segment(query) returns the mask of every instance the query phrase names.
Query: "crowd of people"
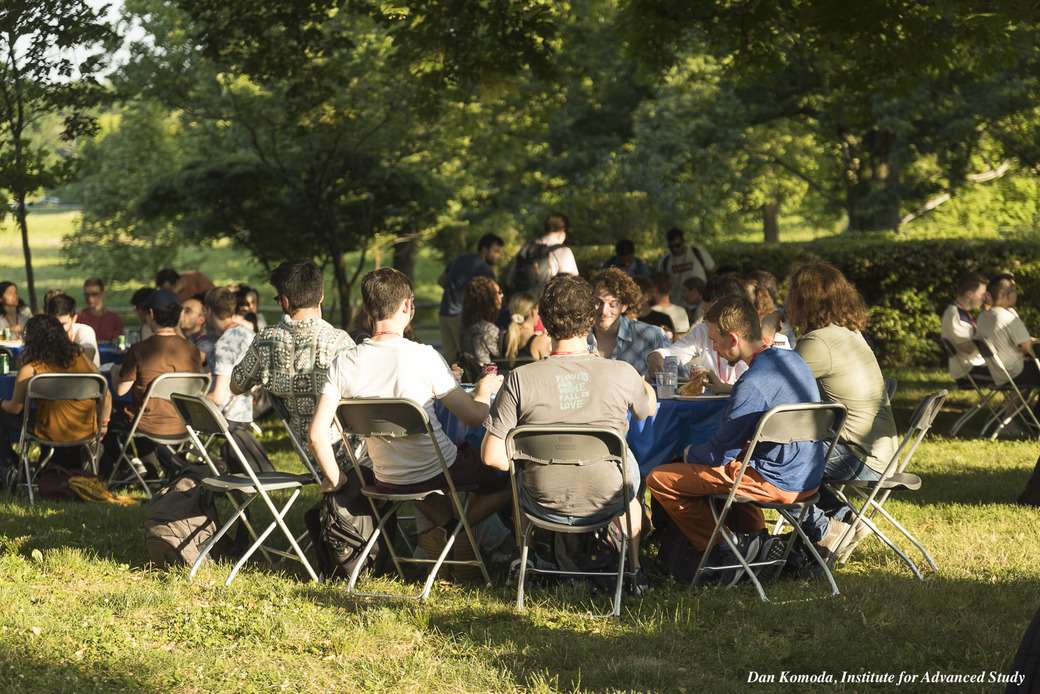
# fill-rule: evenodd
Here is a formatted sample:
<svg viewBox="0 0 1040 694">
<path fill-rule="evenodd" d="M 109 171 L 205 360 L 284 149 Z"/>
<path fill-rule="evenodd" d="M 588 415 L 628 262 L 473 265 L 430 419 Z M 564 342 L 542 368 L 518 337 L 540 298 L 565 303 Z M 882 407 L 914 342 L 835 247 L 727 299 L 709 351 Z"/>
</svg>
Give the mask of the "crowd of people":
<svg viewBox="0 0 1040 694">
<path fill-rule="evenodd" d="M 848 407 L 848 420 L 830 459 L 814 444 L 777 445 L 754 459 L 739 485 L 741 496 L 765 501 L 792 502 L 814 495 L 823 479 L 878 480 L 897 447 L 896 428 L 883 375 L 865 335 L 867 307 L 854 286 L 830 263 L 812 260 L 790 268 L 782 303 L 776 277 L 762 270 L 740 273 L 717 267 L 709 252 L 688 243 L 681 229 L 667 231 L 668 250 L 653 267 L 636 257 L 634 243 L 619 240 L 614 253 L 589 279 L 582 278 L 567 243 L 567 216 L 552 212 L 538 238 L 524 245 L 496 280 L 504 242 L 490 233 L 479 240 L 476 251 L 453 258 L 437 281 L 444 289 L 440 310 L 441 351 L 414 340 L 415 295 L 409 278 L 393 268 L 380 268 L 364 276 L 361 285 L 363 307 L 352 335 L 322 319 L 324 285 L 321 271 L 311 259 L 291 259 L 270 275 L 282 318 L 270 326 L 257 311 L 257 293 L 248 287 L 215 287 L 202 273 L 161 271 L 154 287 L 142 288 L 132 299 L 142 325 L 114 379 L 116 393 L 133 395 L 127 408 L 104 405 L 105 461 L 110 466 L 149 383 L 161 373 L 209 371 L 214 377 L 210 398 L 222 408 L 236 436 L 252 437 L 253 393 L 258 387 L 284 402 L 295 437 L 308 442 L 324 477 L 321 492 L 338 491 L 349 474 L 334 424 L 337 403 L 344 397 L 404 397 L 426 409 L 455 484 L 474 487 L 466 519 L 477 524 L 509 506 L 505 439 L 511 429 L 521 424 L 598 424 L 626 434 L 631 419 L 646 419 L 658 409 L 652 378 L 674 357 L 683 376 L 704 371 L 708 391 L 729 396 L 718 428 L 708 441 L 688 446 L 679 460 L 657 467 L 643 480 L 630 450 L 628 474 L 661 505 L 653 524 L 674 523 L 695 551 L 725 562 L 727 549 L 706 546 L 715 524 L 704 498 L 733 487 L 738 456 L 763 412 L 784 403 L 838 402 Z M 97 370 L 97 346 L 123 335 L 122 321 L 104 307 L 104 283 L 92 277 L 83 285 L 87 308 L 75 313 L 75 302 L 61 291 L 47 298 L 44 316 L 28 316 L 13 284 L 0 284 L 4 324 L 26 341 L 13 399 L 0 402 L 0 419 L 13 421 L 24 405 L 24 382 L 36 372 Z M 1017 293 L 1009 274 L 986 279 L 972 273 L 960 281 L 956 300 L 943 316 L 943 333 L 959 346 L 950 363 L 951 377 L 987 374 L 969 340 L 977 334 L 992 340 L 1014 379 L 1040 386 L 1031 339 L 1013 309 Z M 377 487 L 388 492 L 416 493 L 445 485 L 431 439 L 412 435 L 388 444 L 372 439 L 369 450 Z M 592 514 L 618 482 L 592 474 L 579 490 L 546 483 L 523 489 L 527 502 L 565 516 Z M 847 549 L 854 510 L 823 493 L 802 527 L 826 558 Z M 418 543 L 427 554 L 438 554 L 458 521 L 444 497 L 430 497 L 416 508 L 428 521 Z M 734 543 L 750 562 L 772 546 L 760 512 L 749 506 L 734 515 L 730 529 Z M 450 440 L 438 423 L 436 401 L 464 424 L 485 429 L 481 447 Z M 169 433 L 182 426 L 167 403 L 155 402 L 140 420 L 143 432 Z M 170 473 L 160 447 L 145 448 L 139 458 L 148 472 Z M 633 542 L 638 544 L 647 513 L 641 493 L 632 493 Z M 37 415 L 40 428 L 57 426 L 72 414 L 43 410 Z M 638 593 L 648 585 L 641 565 L 629 586 Z M 455 553 L 470 557 L 475 552 L 463 535 Z M 60 350 L 40 345 L 59 334 L 67 337 Z M 492 360 L 504 366 L 502 374 L 481 371 Z M 462 380 L 451 366 L 465 363 Z M 1032 497 L 1040 501 L 1040 475 Z"/>
</svg>

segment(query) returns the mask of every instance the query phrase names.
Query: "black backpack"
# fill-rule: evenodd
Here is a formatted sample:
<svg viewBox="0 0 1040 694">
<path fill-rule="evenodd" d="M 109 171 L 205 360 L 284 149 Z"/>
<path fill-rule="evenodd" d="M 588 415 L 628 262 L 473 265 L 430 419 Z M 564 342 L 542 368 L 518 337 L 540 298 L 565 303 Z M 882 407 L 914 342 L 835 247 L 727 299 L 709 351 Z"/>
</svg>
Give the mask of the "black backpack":
<svg viewBox="0 0 1040 694">
<path fill-rule="evenodd" d="M 364 479 L 360 480 L 354 470 L 348 471 L 346 482 L 336 492 L 324 494 L 317 504 L 304 514 L 304 520 L 317 555 L 316 571 L 320 580 L 340 579 L 345 580 L 349 578 L 357 563 L 363 549 L 373 534 L 378 523 L 373 513 L 370 500 L 361 494 L 362 486 L 374 484 L 374 476 L 369 468 L 362 468 Z M 380 541 L 373 548 L 359 576 L 371 572 L 376 576 L 384 574 L 389 556 L 386 541 L 396 536 L 396 519 L 390 519 L 384 526 Z"/>
<path fill-rule="evenodd" d="M 549 256 L 554 250 L 563 247 L 563 243 L 551 246 L 532 242 L 524 245 L 517 254 L 515 261 L 512 287 L 514 292 L 528 292 L 540 298 L 550 278 L 550 267 Z"/>
<path fill-rule="evenodd" d="M 201 483 L 204 478 L 212 476 L 211 470 L 206 465 L 187 465 L 164 487 L 155 493 L 148 506 L 145 521 L 145 538 L 149 558 L 159 568 L 180 564 L 193 565 L 204 547 L 218 530 L 221 525 L 213 499 L 213 493 L 203 487 Z M 218 559 L 227 554 L 233 543 L 225 535 L 207 556 L 207 562 Z"/>
<path fill-rule="evenodd" d="M 557 564 L 562 571 L 613 572 L 617 570 L 623 540 L 621 531 L 612 520 L 608 525 L 589 533 L 556 533 L 554 545 L 554 553 Z M 615 584 L 615 578 L 606 574 L 602 576 L 591 576 L 585 577 L 595 589 L 607 592 L 613 591 Z"/>
</svg>

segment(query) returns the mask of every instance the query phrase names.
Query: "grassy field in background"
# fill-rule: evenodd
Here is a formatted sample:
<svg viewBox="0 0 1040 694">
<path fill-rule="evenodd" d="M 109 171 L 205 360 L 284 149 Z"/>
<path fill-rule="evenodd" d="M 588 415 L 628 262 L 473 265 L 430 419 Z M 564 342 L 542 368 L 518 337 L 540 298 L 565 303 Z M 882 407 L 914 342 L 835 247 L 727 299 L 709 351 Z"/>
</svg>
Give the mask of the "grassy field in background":
<svg viewBox="0 0 1040 694">
<path fill-rule="evenodd" d="M 580 592 L 530 587 L 526 613 L 514 612 L 515 591 L 504 586 L 504 569 L 495 568 L 492 588 L 441 582 L 428 605 L 348 597 L 341 583 L 314 585 L 302 582 L 296 569 L 278 570 L 259 563 L 245 569 L 229 589 L 221 586 L 229 566 L 206 567 L 192 584 L 183 569 L 165 573 L 148 568 L 142 533 L 144 505 L 125 508 L 83 503 L 45 503 L 30 509 L 24 496 L 0 498 L 0 634 L 0 691 L 21 692 L 541 692 L 745 692 L 753 675 L 799 674 L 918 675 L 918 681 L 898 688 L 908 692 L 999 692 L 1003 684 L 923 684 L 922 676 L 1007 673 L 1024 629 L 1037 609 L 1040 578 L 1040 529 L 1036 511 L 1012 505 L 1038 456 L 1036 442 L 952 440 L 943 436 L 967 399 L 955 393 L 917 455 L 915 468 L 925 480 L 921 492 L 892 499 L 890 509 L 928 546 L 940 569 L 921 583 L 880 543 L 870 539 L 835 573 L 842 595 L 806 603 L 762 604 L 751 588 L 693 590 L 651 574 L 652 592 L 640 599 L 625 597 L 621 619 L 589 620 L 575 614 L 589 606 Z M 901 431 L 920 397 L 946 384 L 938 370 L 894 372 L 900 382 L 895 404 Z M 769 692 L 887 692 L 894 684 L 775 684 Z M 264 444 L 280 467 L 298 465 L 278 428 L 265 422 Z M 798 598 L 818 587 L 788 581 L 771 587 L 773 598 Z M 299 527 L 299 516 L 317 497 L 313 487 L 297 502 L 291 523 Z"/>
</svg>

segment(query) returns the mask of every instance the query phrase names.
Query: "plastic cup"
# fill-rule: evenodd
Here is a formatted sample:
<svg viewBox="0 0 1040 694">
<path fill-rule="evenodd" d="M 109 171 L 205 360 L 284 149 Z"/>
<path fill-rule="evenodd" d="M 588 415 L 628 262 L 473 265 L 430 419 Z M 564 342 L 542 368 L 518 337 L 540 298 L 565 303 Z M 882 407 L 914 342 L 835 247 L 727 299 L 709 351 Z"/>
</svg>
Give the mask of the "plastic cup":
<svg viewBox="0 0 1040 694">
<path fill-rule="evenodd" d="M 655 381 L 657 397 L 659 400 L 672 399 L 674 398 L 677 385 L 677 374 L 673 372 L 663 372 L 655 372 Z"/>
</svg>

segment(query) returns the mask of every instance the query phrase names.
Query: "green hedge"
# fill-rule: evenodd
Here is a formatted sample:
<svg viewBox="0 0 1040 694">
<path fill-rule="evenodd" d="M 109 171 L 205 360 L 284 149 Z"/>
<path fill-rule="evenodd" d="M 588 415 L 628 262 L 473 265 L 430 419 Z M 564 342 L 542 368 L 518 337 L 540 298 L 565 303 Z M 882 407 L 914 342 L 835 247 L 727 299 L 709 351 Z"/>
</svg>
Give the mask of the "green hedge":
<svg viewBox="0 0 1040 694">
<path fill-rule="evenodd" d="M 874 342 L 881 364 L 889 366 L 938 365 L 943 363 L 941 349 L 933 338 L 940 331 L 940 314 L 954 298 L 956 280 L 966 271 L 976 271 L 986 276 L 1005 271 L 1014 273 L 1019 289 L 1018 312 L 1033 334 L 1040 329 L 1040 242 L 1032 238 L 1008 240 L 899 240 L 884 236 L 842 234 L 838 237 L 801 244 L 734 243 L 709 249 L 719 266 L 733 266 L 744 272 L 762 268 L 774 274 L 782 285 L 792 263 L 811 259 L 825 259 L 839 267 L 863 295 L 869 307 L 868 335 Z M 580 269 L 589 277 L 612 252 L 612 246 L 587 246 L 575 249 Z"/>
</svg>

